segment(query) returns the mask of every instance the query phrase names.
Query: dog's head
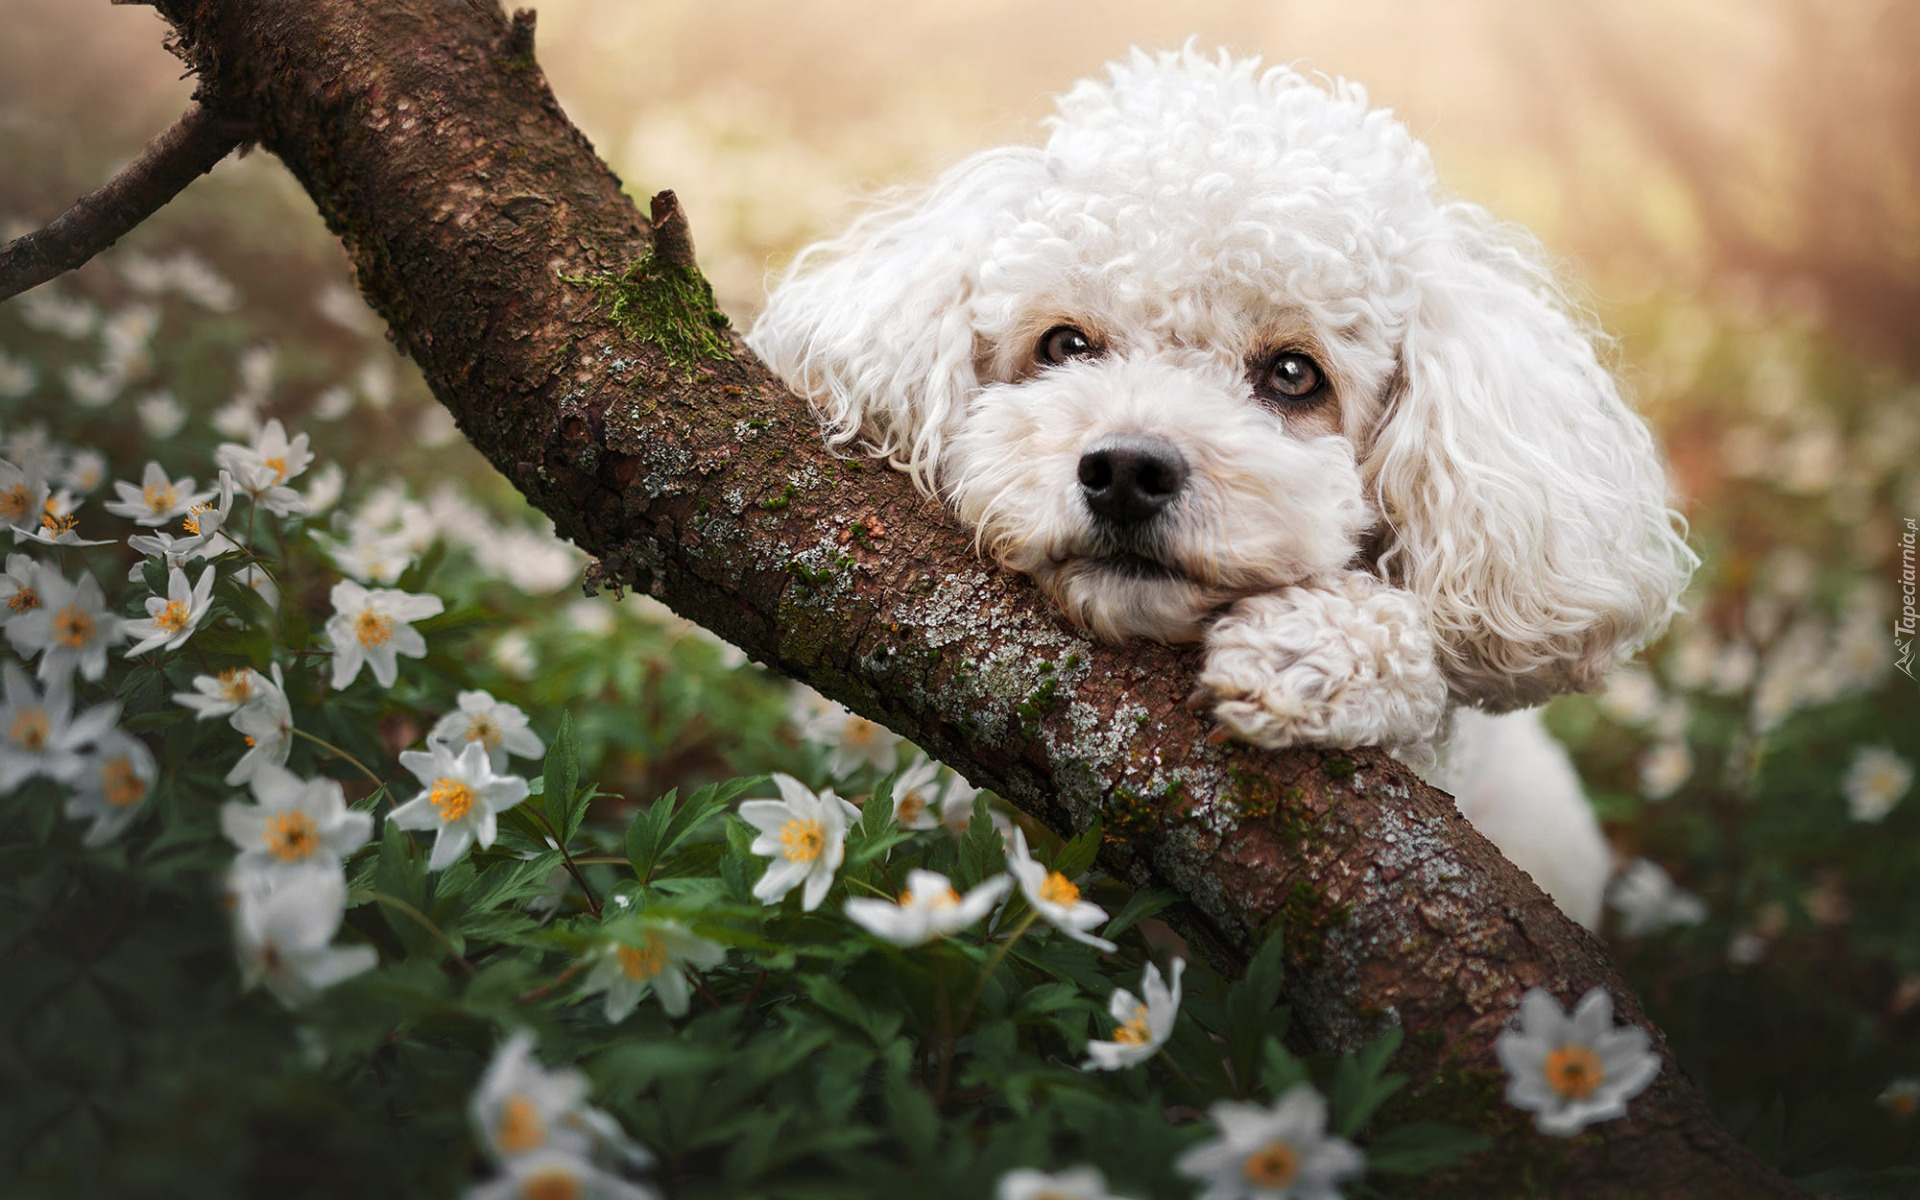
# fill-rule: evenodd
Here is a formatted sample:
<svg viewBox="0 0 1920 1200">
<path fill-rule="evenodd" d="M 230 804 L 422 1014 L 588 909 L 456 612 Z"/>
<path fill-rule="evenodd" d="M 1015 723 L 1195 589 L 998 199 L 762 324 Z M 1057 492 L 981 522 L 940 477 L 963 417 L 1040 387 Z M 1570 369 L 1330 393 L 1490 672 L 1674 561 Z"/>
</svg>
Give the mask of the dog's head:
<svg viewBox="0 0 1920 1200">
<path fill-rule="evenodd" d="M 1190 640 L 1231 600 L 1358 566 L 1423 599 L 1450 684 L 1462 699 L 1504 709 L 1586 686 L 1667 619 L 1690 566 L 1649 431 L 1621 401 L 1592 344 L 1525 242 L 1473 206 L 1438 199 L 1426 150 L 1357 87 L 1189 51 L 1131 58 L 1063 96 L 1046 146 L 979 153 L 923 193 L 876 208 L 840 238 L 806 250 L 778 286 L 748 342 L 817 408 L 831 440 L 879 453 L 956 507 L 998 562 L 1033 576 L 1073 618 L 1102 636 Z"/>
</svg>

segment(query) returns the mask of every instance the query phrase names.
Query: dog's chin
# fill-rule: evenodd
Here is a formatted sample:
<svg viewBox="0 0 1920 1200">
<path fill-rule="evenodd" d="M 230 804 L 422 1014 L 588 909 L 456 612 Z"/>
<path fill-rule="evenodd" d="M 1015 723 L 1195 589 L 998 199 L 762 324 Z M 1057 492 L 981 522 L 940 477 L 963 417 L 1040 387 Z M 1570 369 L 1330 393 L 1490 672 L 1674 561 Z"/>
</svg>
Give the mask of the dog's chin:
<svg viewBox="0 0 1920 1200">
<path fill-rule="evenodd" d="M 1150 558 L 1129 553 L 1103 557 L 1070 559 L 1034 572 L 1036 581 L 1072 621 L 1104 641 L 1117 642 L 1139 637 L 1173 643 L 1200 641 L 1207 618 L 1226 599 L 1176 570 Z"/>
</svg>

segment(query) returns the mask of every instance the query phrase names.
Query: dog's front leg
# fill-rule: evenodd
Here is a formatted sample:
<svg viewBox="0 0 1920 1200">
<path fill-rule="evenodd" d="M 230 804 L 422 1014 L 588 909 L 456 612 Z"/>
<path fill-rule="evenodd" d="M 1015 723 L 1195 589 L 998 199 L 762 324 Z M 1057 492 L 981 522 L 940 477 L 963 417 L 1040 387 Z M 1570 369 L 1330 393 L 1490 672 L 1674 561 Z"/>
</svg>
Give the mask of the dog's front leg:
<svg viewBox="0 0 1920 1200">
<path fill-rule="evenodd" d="M 1446 704 L 1447 690 L 1434 660 L 1434 645 L 1417 598 L 1355 571 L 1321 583 L 1296 586 L 1239 600 L 1207 632 L 1205 660 L 1192 703 L 1197 708 L 1209 707 L 1228 734 L 1267 749 L 1294 745 L 1418 747 L 1434 738 Z"/>
</svg>

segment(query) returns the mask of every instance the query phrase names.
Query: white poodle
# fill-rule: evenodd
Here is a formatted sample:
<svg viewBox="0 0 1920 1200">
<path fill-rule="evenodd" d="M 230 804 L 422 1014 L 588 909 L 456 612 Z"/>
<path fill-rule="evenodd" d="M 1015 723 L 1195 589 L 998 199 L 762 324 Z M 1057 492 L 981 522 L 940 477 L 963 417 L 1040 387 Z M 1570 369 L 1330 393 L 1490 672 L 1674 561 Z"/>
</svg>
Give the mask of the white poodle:
<svg viewBox="0 0 1920 1200">
<path fill-rule="evenodd" d="M 807 249 L 776 288 L 748 343 L 818 410 L 830 442 L 879 454 L 953 506 L 998 563 L 1031 576 L 1073 620 L 1106 640 L 1205 641 L 1197 698 L 1231 734 L 1259 745 L 1389 746 L 1458 792 L 1465 812 L 1579 921 L 1595 922 L 1609 856 L 1568 761 L 1532 717 L 1444 719 L 1457 705 L 1504 713 L 1589 687 L 1666 622 L 1693 565 L 1649 430 L 1630 410 L 1531 244 L 1475 206 L 1439 197 L 1427 150 L 1359 87 L 1188 50 L 1151 56 L 1139 51 L 1061 97 L 1046 146 L 983 151 L 952 169 L 929 190 L 876 208 L 840 237 Z"/>
</svg>

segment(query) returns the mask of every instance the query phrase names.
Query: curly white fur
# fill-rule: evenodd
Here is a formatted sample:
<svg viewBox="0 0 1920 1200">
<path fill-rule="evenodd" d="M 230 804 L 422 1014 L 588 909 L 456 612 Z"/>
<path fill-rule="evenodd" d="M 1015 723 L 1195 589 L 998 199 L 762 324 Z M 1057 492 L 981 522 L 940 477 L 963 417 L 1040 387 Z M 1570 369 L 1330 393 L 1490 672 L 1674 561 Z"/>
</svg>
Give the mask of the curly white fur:
<svg viewBox="0 0 1920 1200">
<path fill-rule="evenodd" d="M 1665 624 L 1693 565 L 1650 432 L 1623 402 L 1579 320 L 1525 238 L 1471 205 L 1439 197 L 1426 149 L 1357 86 L 1188 50 L 1131 57 L 1062 96 L 1044 148 L 1002 148 L 971 157 L 922 194 L 897 196 L 795 261 L 748 340 L 781 376 L 813 401 L 831 442 L 880 454 L 957 509 L 996 561 L 1032 576 L 1071 617 L 1106 639 L 1207 640 L 1203 685 L 1228 729 L 1261 745 L 1378 743 L 1428 754 L 1447 701 L 1503 712 L 1588 686 Z M 1088 449 L 1114 437 L 1148 439 L 1185 467 L 1178 493 L 1151 519 L 1121 526 L 1094 513 L 1076 471 Z M 1331 400 L 1307 412 L 1259 402 L 1253 379 L 1275 352 L 1300 352 L 1319 365 Z M 1093 350 L 1061 363 L 1036 355 L 1048 330 L 1084 330 Z"/>
</svg>

